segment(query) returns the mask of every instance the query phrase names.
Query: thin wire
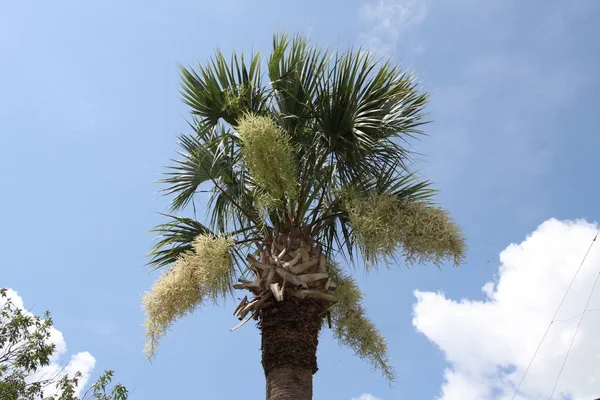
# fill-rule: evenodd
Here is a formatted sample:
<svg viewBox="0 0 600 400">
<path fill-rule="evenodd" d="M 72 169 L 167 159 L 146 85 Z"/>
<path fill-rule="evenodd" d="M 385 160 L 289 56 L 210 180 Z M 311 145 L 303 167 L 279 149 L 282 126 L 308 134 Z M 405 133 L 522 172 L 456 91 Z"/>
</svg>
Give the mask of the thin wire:
<svg viewBox="0 0 600 400">
<path fill-rule="evenodd" d="M 599 228 L 582 260 L 566 291 L 555 312 L 550 323 L 547 328 L 539 344 L 522 377 L 511 399 L 514 400 L 518 393 L 520 388 L 532 365 L 550 329 L 572 286 L 584 263 L 600 232 Z"/>
<path fill-rule="evenodd" d="M 600 308 L 595 308 L 597 309 L 587 309 L 582 313 L 576 315 L 572 317 L 566 319 L 554 320 L 554 322 L 564 322 L 572 320 L 586 313 L 586 312 L 595 311 L 600 311 Z"/>
<path fill-rule="evenodd" d="M 551 394 L 549 400 L 551 400 L 555 392 L 558 383 L 561 376 L 571 350 L 579 329 L 582 323 L 584 315 L 588 307 L 592 297 L 595 289 L 597 285 L 600 280 L 600 270 L 595 281 L 585 306 L 584 311 L 581 315 L 580 319 L 572 339 L 558 375 Z"/>
</svg>

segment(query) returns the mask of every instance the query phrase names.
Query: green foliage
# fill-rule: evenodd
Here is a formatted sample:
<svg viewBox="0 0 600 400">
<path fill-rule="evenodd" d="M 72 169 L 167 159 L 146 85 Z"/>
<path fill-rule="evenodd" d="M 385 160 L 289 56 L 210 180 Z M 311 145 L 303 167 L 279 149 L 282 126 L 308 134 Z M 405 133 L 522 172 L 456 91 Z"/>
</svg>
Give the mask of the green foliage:
<svg viewBox="0 0 600 400">
<path fill-rule="evenodd" d="M 91 388 L 84 397 L 84 400 L 89 394 L 93 400 L 127 400 L 128 396 L 128 391 L 126 387 L 120 384 L 115 385 L 107 392 L 109 386 L 112 380 L 114 372 L 112 370 L 108 370 L 104 372 L 104 373 L 92 386 Z"/>
<path fill-rule="evenodd" d="M 81 377 L 79 372 L 72 376 L 65 375 L 59 378 L 59 371 L 36 381 L 30 378 L 42 368 L 50 365 L 50 360 L 55 350 L 55 345 L 49 343 L 52 325 L 52 319 L 47 311 L 42 318 L 32 315 L 14 304 L 6 288 L 0 288 L 0 399 L 5 400 L 78 400 L 76 393 L 76 388 Z M 122 385 L 116 384 L 107 395 L 106 390 L 111 381 L 113 372 L 107 370 L 81 399 L 108 400 L 127 400 L 128 390 Z M 45 397 L 43 392 L 50 387 L 55 387 L 57 394 Z"/>
<path fill-rule="evenodd" d="M 194 240 L 192 246 L 193 250 L 182 253 L 170 269 L 156 281 L 151 291 L 144 295 L 143 303 L 146 314 L 146 331 L 147 343 L 145 351 L 149 359 L 155 355 L 159 340 L 165 335 L 168 329 L 174 321 L 193 311 L 207 299 L 215 302 L 230 292 L 234 274 L 230 250 L 234 243 L 230 238 L 218 237 L 208 234 L 200 234 Z"/>
<path fill-rule="evenodd" d="M 219 50 L 206 66 L 198 65 L 198 72 L 181 66 L 182 92 L 183 101 L 191 107 L 193 114 L 199 117 L 202 121 L 213 125 L 222 119 L 233 125 L 246 112 L 252 110 L 263 110 L 266 106 L 265 90 L 261 82 L 260 54 L 253 55 L 249 64 L 246 63 L 243 54 L 240 59 L 234 54 L 228 62 Z"/>
<path fill-rule="evenodd" d="M 114 372 L 111 370 L 106 370 L 90 388 L 85 393 L 81 398 L 81 400 L 127 400 L 129 393 L 126 387 L 120 384 L 116 384 L 109 390 L 109 385 L 111 384 Z M 78 372 L 71 378 L 65 375 L 57 381 L 56 385 L 59 395 L 46 397 L 42 400 L 79 400 L 75 394 L 77 384 L 82 375 Z"/>
<path fill-rule="evenodd" d="M 279 34 L 275 39 L 266 70 L 271 86 L 261 86 L 261 66 L 256 55 L 248 65 L 244 63 L 244 56 L 233 55 L 229 64 L 220 51 L 196 72 L 191 69 L 182 69 L 183 99 L 191 108 L 193 134 L 181 136 L 182 156 L 167 173 L 165 194 L 174 195 L 172 210 L 180 210 L 190 204 L 200 185 L 210 184 L 211 228 L 221 235 L 244 230 L 239 241 L 258 239 L 275 230 L 284 231 L 299 228 L 311 233 L 331 254 L 342 243 L 351 257 L 354 242 L 346 213 L 336 205 L 335 190 L 349 186 L 361 187 L 368 183 L 381 184 L 391 176 L 397 180 L 411 175 L 406 169 L 410 154 L 401 144 L 418 133 L 424 121 L 425 94 L 420 92 L 414 78 L 387 61 L 382 63 L 366 51 L 332 52 L 316 48 L 301 36 L 291 38 Z M 410 182 L 409 188 L 424 194 L 432 191 L 421 182 Z M 265 202 L 265 193 L 269 194 L 268 213 L 260 211 Z M 174 257 L 170 256 L 150 264 L 161 266 Z M 170 244 L 161 241 L 155 250 L 162 251 Z"/>
<path fill-rule="evenodd" d="M 41 398 L 43 388 L 51 382 L 37 382 L 29 383 L 25 380 L 40 368 L 50 364 L 50 359 L 55 349 L 55 344 L 48 344 L 52 322 L 49 313 L 45 314 L 43 319 L 37 316 L 31 315 L 14 304 L 9 296 L 6 289 L 2 288 L 0 292 L 0 395 L 0 399 Z"/>
<path fill-rule="evenodd" d="M 192 136 L 180 135 L 180 143 L 182 150 L 178 153 L 184 158 L 180 160 L 176 160 L 174 166 L 169 167 L 170 172 L 165 173 L 167 177 L 160 182 L 170 185 L 162 191 L 165 195 L 173 194 L 177 194 L 171 205 L 171 210 L 176 210 L 181 209 L 188 205 L 199 186 L 206 182 L 210 182 L 214 179 L 226 177 L 229 171 L 227 164 L 220 162 L 215 155 L 215 147 L 219 144 L 218 140 L 213 140 L 217 133 L 205 126 L 199 128 L 198 136 Z M 199 139 L 200 136 L 205 137 L 206 141 L 204 142 Z M 203 133 L 202 129 L 210 130 Z"/>
<path fill-rule="evenodd" d="M 338 302 L 332 307 L 331 312 L 334 337 L 338 340 L 340 344 L 348 347 L 354 351 L 356 355 L 370 363 L 375 368 L 381 371 L 384 376 L 391 382 L 395 380 L 395 373 L 389 363 L 389 358 L 387 354 L 387 344 L 384 338 L 372 322 L 366 315 L 366 311 L 362 305 L 362 293 L 353 278 L 344 274 L 336 266 L 329 266 L 330 272 L 339 284 L 335 292 Z"/>
<path fill-rule="evenodd" d="M 151 259 L 150 264 L 157 268 L 171 264 L 176 261 L 179 256 L 192 250 L 192 243 L 197 236 L 212 233 L 209 229 L 199 222 L 194 219 L 169 215 L 164 215 L 172 219 L 171 221 L 157 226 L 152 231 L 160 234 L 160 239 L 151 252 Z"/>
<path fill-rule="evenodd" d="M 298 36 L 291 38 L 285 35 L 276 35 L 273 39 L 273 48 L 268 63 L 268 73 L 273 89 L 271 93 L 272 99 L 276 104 L 278 114 L 285 117 L 280 120 L 281 125 L 288 134 L 292 136 L 294 142 L 310 141 L 312 135 L 306 135 L 312 124 L 313 104 L 316 99 L 319 88 L 321 84 L 321 80 L 329 64 L 331 56 L 329 52 L 323 49 L 319 49 L 309 45 L 305 38 Z"/>
<path fill-rule="evenodd" d="M 393 161 L 406 161 L 408 151 L 398 144 L 415 135 L 422 133 L 418 128 L 425 122 L 423 110 L 428 97 L 419 91 L 413 77 L 403 72 L 388 61 L 381 62 L 368 52 L 359 50 L 336 54 L 333 62 L 324 74 L 314 105 L 315 125 L 313 129 L 321 134 L 321 139 L 336 161 L 341 178 L 346 184 L 366 173 L 373 174 L 381 173 L 380 165 Z"/>
</svg>

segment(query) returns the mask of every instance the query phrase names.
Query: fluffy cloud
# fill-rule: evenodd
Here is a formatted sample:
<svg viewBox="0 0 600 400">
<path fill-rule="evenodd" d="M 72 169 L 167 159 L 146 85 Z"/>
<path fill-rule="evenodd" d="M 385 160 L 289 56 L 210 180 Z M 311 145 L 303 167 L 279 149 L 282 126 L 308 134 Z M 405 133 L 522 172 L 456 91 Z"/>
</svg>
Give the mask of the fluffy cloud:
<svg viewBox="0 0 600 400">
<path fill-rule="evenodd" d="M 598 226 L 582 221 L 559 221 L 552 218 L 541 225 L 520 244 L 512 244 L 499 254 L 501 264 L 495 281 L 486 283 L 482 289 L 485 295 L 484 301 L 464 299 L 459 301 L 447 298 L 443 293 L 414 291 L 418 302 L 414 305 L 414 326 L 441 349 L 449 365 L 445 372 L 445 381 L 441 389 L 439 400 L 511 399 L 516 387 L 578 268 L 585 253 L 597 231 Z M 548 398 L 554 385 L 584 308 L 600 270 L 600 244 L 595 244 L 582 267 L 551 328 L 516 398 L 523 400 Z M 576 400 L 590 400 L 600 395 L 600 291 L 598 287 L 585 314 L 557 388 L 554 398 L 570 398 Z"/>
<path fill-rule="evenodd" d="M 359 14 L 365 25 L 369 27 L 367 31 L 363 33 L 363 38 L 370 47 L 377 49 L 380 53 L 385 53 L 394 49 L 405 31 L 421 24 L 425 19 L 427 13 L 426 2 L 423 0 L 374 0 L 367 3 L 364 3 L 360 9 Z"/>
<path fill-rule="evenodd" d="M 40 369 L 36 373 L 29 377 L 30 382 L 34 382 L 38 380 L 54 377 L 57 379 L 65 375 L 72 376 L 78 371 L 82 373 L 82 378 L 79 380 L 76 393 L 79 397 L 89 379 L 96 362 L 95 358 L 88 352 L 80 352 L 72 355 L 69 361 L 65 364 L 63 357 L 67 351 L 67 346 L 62 333 L 54 327 L 52 327 L 49 342 L 55 344 L 55 351 L 51 359 L 51 363 L 47 366 Z M 7 291 L 8 296 L 17 307 L 25 310 L 23 301 L 16 291 L 9 289 Z M 45 394 L 50 395 L 55 394 L 56 389 L 51 386 L 46 389 Z M 27 314 L 32 315 L 31 313 L 26 311 Z"/>
<path fill-rule="evenodd" d="M 374 396 L 370 394 L 363 394 L 358 397 L 351 399 L 354 400 L 382 400 Z"/>
</svg>

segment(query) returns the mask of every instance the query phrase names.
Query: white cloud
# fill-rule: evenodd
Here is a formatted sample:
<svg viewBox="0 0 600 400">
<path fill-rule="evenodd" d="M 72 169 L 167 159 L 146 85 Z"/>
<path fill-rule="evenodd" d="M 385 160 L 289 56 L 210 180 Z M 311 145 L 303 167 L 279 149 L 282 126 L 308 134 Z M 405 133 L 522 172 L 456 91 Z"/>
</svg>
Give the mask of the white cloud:
<svg viewBox="0 0 600 400">
<path fill-rule="evenodd" d="M 442 293 L 414 291 L 418 301 L 414 306 L 414 326 L 440 348 L 449 364 L 439 399 L 448 400 L 510 399 L 597 230 L 597 226 L 583 221 L 559 221 L 552 218 L 541 225 L 520 244 L 512 244 L 500 253 L 500 266 L 496 280 L 483 285 L 484 301 L 464 299 L 458 301 L 448 298 Z M 600 269 L 600 243 L 597 243 L 588 256 L 538 354 L 522 386 L 517 399 L 526 400 L 548 398 L 555 382 L 584 307 Z M 588 311 L 585 315 L 558 385 L 554 398 L 561 398 L 561 394 L 577 400 L 588 400 L 600 396 L 600 311 Z M 600 286 L 592 298 L 589 309 L 600 309 Z"/>
<path fill-rule="evenodd" d="M 82 377 L 79 381 L 76 392 L 79 397 L 90 377 L 91 373 L 95 366 L 96 360 L 89 352 L 81 352 L 73 355 L 66 365 L 62 358 L 67 351 L 67 346 L 62 333 L 53 326 L 50 333 L 49 343 L 55 344 L 55 351 L 52 356 L 50 365 L 43 367 L 28 378 L 31 383 L 41 379 L 47 379 L 51 377 L 58 379 L 66 374 L 71 377 L 78 371 L 82 373 Z M 24 310 L 26 310 L 22 299 L 15 290 L 9 289 L 7 291 L 8 296 L 12 301 L 14 305 Z M 46 396 L 56 393 L 55 387 L 48 387 L 45 391 Z M 25 311 L 29 315 L 33 315 L 29 311 Z"/>
<path fill-rule="evenodd" d="M 358 397 L 353 398 L 352 400 L 382 400 L 370 394 L 363 394 Z"/>
<path fill-rule="evenodd" d="M 374 0 L 363 4 L 360 9 L 359 14 L 365 25 L 369 27 L 363 34 L 362 38 L 370 48 L 374 48 L 381 53 L 386 53 L 392 50 L 398 43 L 404 32 L 421 24 L 425 19 L 427 13 L 426 0 Z"/>
<path fill-rule="evenodd" d="M 92 371 L 94 369 L 96 361 L 95 359 L 89 352 L 85 351 L 86 352 L 80 352 L 72 356 L 69 362 L 63 371 L 70 376 L 72 376 L 78 372 L 82 373 L 82 378 L 79 380 L 77 388 L 77 393 L 81 394 L 89 379 Z"/>
</svg>

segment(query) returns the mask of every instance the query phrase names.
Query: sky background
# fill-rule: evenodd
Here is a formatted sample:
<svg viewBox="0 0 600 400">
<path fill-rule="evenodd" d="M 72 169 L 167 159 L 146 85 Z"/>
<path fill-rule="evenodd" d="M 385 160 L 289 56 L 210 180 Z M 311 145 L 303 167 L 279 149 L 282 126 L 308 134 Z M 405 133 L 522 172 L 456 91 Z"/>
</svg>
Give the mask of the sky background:
<svg viewBox="0 0 600 400">
<path fill-rule="evenodd" d="M 141 297 L 157 276 L 144 267 L 154 237 L 147 231 L 163 219 L 155 213 L 165 211 L 169 200 L 159 196 L 156 181 L 176 151 L 176 135 L 186 131 L 187 108 L 179 101 L 178 63 L 193 66 L 206 61 L 218 45 L 227 54 L 231 49 L 268 52 L 274 30 L 308 33 L 315 43 L 332 48 L 365 45 L 384 53 L 415 73 L 431 96 L 429 135 L 413 145 L 422 154 L 418 166 L 440 189 L 439 200 L 463 227 L 469 243 L 468 261 L 461 268 L 424 266 L 408 270 L 401 265 L 358 276 L 371 317 L 388 339 L 398 381 L 393 388 L 348 350 L 339 347 L 325 328 L 318 352 L 320 370 L 315 377 L 315 400 L 507 399 L 512 393 L 598 227 L 600 195 L 597 176 L 600 144 L 597 119 L 600 102 L 600 3 L 596 0 L 491 0 L 241 1 L 56 1 L 0 0 L 0 286 L 13 288 L 36 315 L 49 308 L 65 345 L 58 361 L 93 369 L 92 378 L 107 368 L 116 370 L 116 378 L 131 389 L 131 399 L 199 398 L 220 399 L 264 399 L 264 378 L 260 363 L 260 341 L 257 329 L 249 324 L 233 333 L 235 300 L 219 308 L 207 307 L 178 322 L 162 343 L 154 362 L 144 360 Z M 600 312 L 587 312 L 554 398 L 585 400 L 600 397 L 600 338 Z M 578 318 L 555 324 L 524 384 L 525 392 L 516 398 L 531 400 L 549 397 Z M 590 254 L 559 317 L 567 319 L 581 313 L 600 265 L 598 245 Z M 589 309 L 600 308 L 600 288 L 592 297 Z"/>
</svg>

